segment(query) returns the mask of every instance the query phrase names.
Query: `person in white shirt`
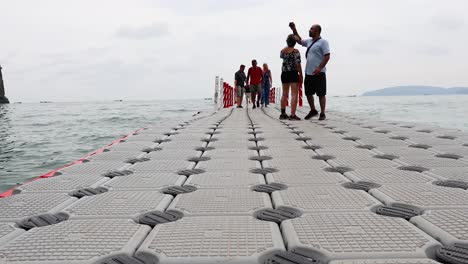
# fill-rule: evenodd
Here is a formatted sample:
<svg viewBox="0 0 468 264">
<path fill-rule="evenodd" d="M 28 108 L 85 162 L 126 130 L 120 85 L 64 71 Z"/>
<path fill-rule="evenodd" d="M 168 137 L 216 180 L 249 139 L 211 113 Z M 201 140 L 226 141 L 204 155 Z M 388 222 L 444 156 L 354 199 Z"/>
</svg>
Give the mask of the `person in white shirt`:
<svg viewBox="0 0 468 264">
<path fill-rule="evenodd" d="M 315 107 L 313 94 L 315 94 L 319 97 L 320 109 L 321 110 L 319 120 L 325 120 L 326 118 L 325 112 L 326 104 L 326 66 L 330 58 L 330 48 L 327 40 L 321 38 L 321 26 L 317 24 L 312 25 L 309 32 L 310 39 L 302 39 L 298 33 L 295 24 L 291 21 L 290 26 L 296 38 L 297 42 L 301 44 L 302 46 L 307 47 L 306 56 L 306 63 L 305 74 L 306 76 L 304 82 L 305 93 L 311 110 L 305 119 L 309 119 L 319 114 Z"/>
</svg>

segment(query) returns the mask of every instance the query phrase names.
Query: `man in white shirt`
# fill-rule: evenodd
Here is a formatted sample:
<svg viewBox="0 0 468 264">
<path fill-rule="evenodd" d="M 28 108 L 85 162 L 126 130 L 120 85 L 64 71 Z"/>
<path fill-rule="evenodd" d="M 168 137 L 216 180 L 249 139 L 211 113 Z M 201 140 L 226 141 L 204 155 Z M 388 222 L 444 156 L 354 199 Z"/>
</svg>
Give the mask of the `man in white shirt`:
<svg viewBox="0 0 468 264">
<path fill-rule="evenodd" d="M 326 104 L 326 65 L 330 58 L 330 50 L 328 42 L 325 39 L 321 38 L 321 26 L 317 24 L 312 25 L 309 31 L 309 36 L 312 38 L 303 40 L 298 33 L 294 23 L 290 22 L 290 27 L 296 37 L 297 42 L 301 44 L 302 46 L 307 47 L 306 56 L 305 80 L 304 81 L 305 93 L 311 110 L 305 118 L 307 120 L 319 114 L 318 113 L 315 107 L 313 94 L 317 94 L 319 98 L 321 112 L 320 113 L 319 120 L 325 120 L 326 118 L 325 112 Z"/>
</svg>

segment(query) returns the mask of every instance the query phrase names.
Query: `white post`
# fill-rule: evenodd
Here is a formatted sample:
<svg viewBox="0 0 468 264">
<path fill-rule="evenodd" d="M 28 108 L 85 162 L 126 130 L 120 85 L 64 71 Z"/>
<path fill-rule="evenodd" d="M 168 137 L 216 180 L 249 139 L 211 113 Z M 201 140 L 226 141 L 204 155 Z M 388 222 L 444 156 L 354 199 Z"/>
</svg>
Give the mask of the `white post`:
<svg viewBox="0 0 468 264">
<path fill-rule="evenodd" d="M 215 88 L 214 99 L 215 113 L 218 109 L 218 105 L 219 89 L 219 76 L 216 76 L 215 79 Z"/>
<path fill-rule="evenodd" d="M 219 84 L 220 90 L 220 105 L 218 109 L 224 107 L 224 82 L 223 78 L 220 78 Z"/>
<path fill-rule="evenodd" d="M 282 88 L 278 87 L 276 93 L 276 100 L 277 104 L 281 105 L 282 92 Z"/>
<path fill-rule="evenodd" d="M 3 84 L 2 68 L 0 64 L 0 104 L 8 104 L 9 102 L 8 98 L 5 95 L 4 82 Z"/>
</svg>

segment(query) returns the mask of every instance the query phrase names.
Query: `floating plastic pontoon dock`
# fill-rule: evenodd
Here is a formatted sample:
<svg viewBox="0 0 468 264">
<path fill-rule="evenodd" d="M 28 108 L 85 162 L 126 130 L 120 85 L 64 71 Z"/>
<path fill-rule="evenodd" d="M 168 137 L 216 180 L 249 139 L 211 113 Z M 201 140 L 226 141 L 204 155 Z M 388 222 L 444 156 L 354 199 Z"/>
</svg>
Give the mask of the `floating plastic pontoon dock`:
<svg viewBox="0 0 468 264">
<path fill-rule="evenodd" d="M 381 122 L 340 113 L 330 113 L 328 121 L 280 121 L 278 109 L 270 108 L 258 109 L 224 109 L 214 114 L 201 114 L 188 121 L 145 128 L 73 164 L 18 187 L 0 199 L 0 264 L 71 264 L 94 263 L 105 264 L 194 263 L 198 264 L 235 263 L 289 264 L 318 263 L 344 264 L 357 263 L 375 264 L 379 263 L 426 264 L 444 261 L 451 263 L 468 263 L 468 165 L 468 134 L 456 130 L 399 122 Z"/>
</svg>

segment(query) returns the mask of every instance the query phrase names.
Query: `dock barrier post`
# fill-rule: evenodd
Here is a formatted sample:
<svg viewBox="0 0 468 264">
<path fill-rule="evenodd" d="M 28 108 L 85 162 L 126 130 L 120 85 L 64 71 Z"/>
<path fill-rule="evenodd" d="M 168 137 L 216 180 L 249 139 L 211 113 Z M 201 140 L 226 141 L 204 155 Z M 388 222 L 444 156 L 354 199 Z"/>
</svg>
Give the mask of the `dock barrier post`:
<svg viewBox="0 0 468 264">
<path fill-rule="evenodd" d="M 232 91 L 232 88 L 229 84 L 228 86 L 228 107 L 231 107 L 232 94 L 231 89 Z"/>
<path fill-rule="evenodd" d="M 234 104 L 234 99 L 235 101 L 234 92 L 234 87 L 231 87 L 231 91 L 230 92 L 231 98 L 230 103 L 231 101 L 231 108 Z"/>
<path fill-rule="evenodd" d="M 224 108 L 224 95 L 225 97 L 224 91 L 225 93 L 224 88 L 225 86 L 223 78 L 220 78 L 219 82 L 220 92 L 219 99 L 220 97 L 220 108 Z"/>
<path fill-rule="evenodd" d="M 9 102 L 8 98 L 5 95 L 5 91 L 3 79 L 2 72 L 2 68 L 0 64 L 0 104 L 8 104 Z"/>
<path fill-rule="evenodd" d="M 215 111 L 217 111 L 219 109 L 218 106 L 219 87 L 219 76 L 216 76 L 215 79 L 215 89 L 213 101 L 214 101 Z"/>
<path fill-rule="evenodd" d="M 275 96 L 276 88 L 274 87 L 270 89 L 270 103 L 275 103 L 275 102 L 276 94 Z"/>
<path fill-rule="evenodd" d="M 223 90 L 222 88 L 223 92 L 223 108 L 226 108 L 227 107 L 227 103 L 226 96 L 227 96 L 226 91 L 226 83 L 223 82 Z"/>
</svg>

